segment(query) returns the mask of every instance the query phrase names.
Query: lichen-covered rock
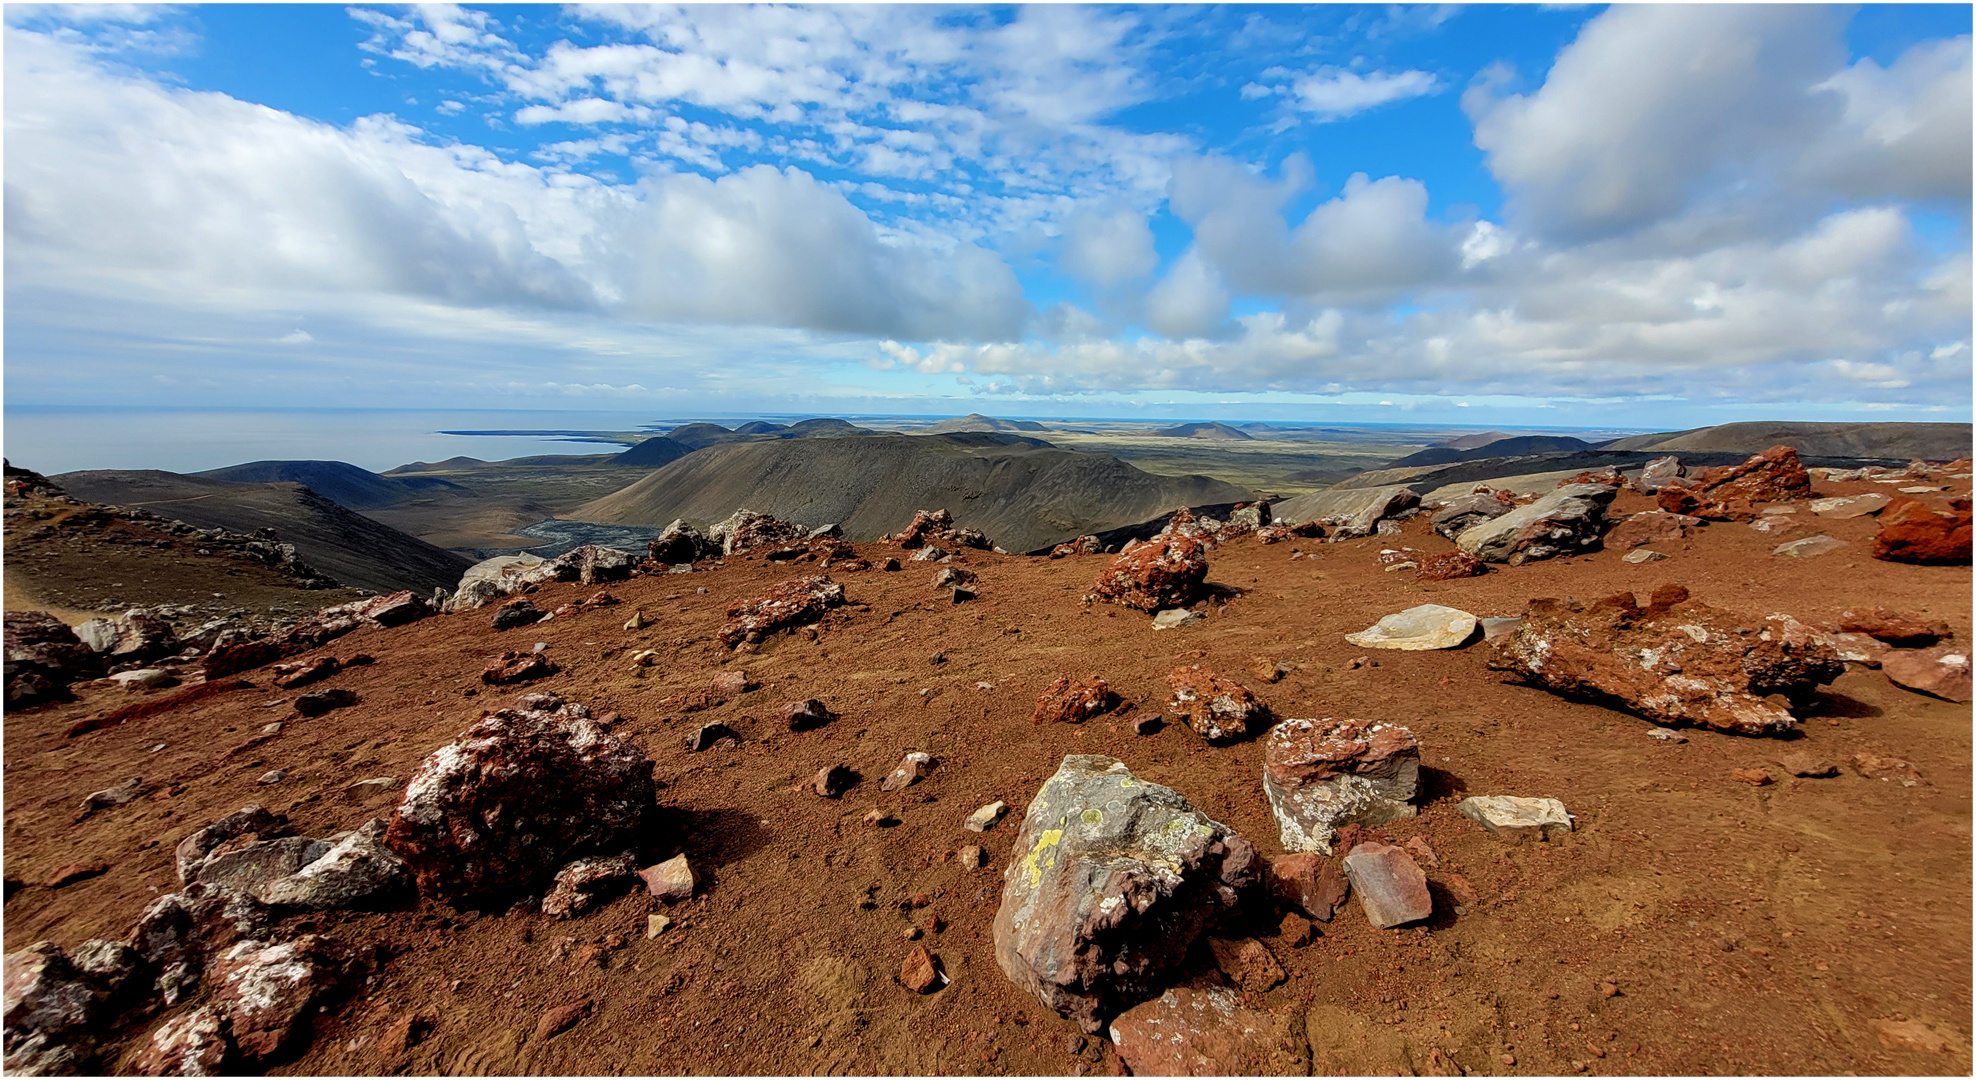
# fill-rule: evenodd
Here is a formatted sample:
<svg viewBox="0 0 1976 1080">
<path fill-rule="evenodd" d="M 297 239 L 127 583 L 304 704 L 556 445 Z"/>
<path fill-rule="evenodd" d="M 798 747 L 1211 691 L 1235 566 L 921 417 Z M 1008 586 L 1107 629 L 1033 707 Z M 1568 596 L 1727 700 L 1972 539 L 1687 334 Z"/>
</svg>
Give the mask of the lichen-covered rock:
<svg viewBox="0 0 1976 1080">
<path fill-rule="evenodd" d="M 244 895 L 264 904 L 268 887 L 280 880 L 294 874 L 327 853 L 331 846 L 323 841 L 304 837 L 283 837 L 234 846 L 230 843 L 205 860 L 194 874 L 193 883 L 213 892 Z"/>
<path fill-rule="evenodd" d="M 286 833 L 285 820 L 257 804 L 249 804 L 238 811 L 221 818 L 182 839 L 175 849 L 175 863 L 180 883 L 185 884 L 192 882 L 200 869 L 217 848 L 237 838 L 251 834 L 259 838 L 273 838 Z"/>
<path fill-rule="evenodd" d="M 1206 544 L 1199 540 L 1182 536 L 1170 536 L 1134 546 L 1118 555 L 1098 577 L 1094 590 L 1097 598 L 1147 612 L 1165 608 L 1185 606 L 1199 597 L 1207 572 Z"/>
<path fill-rule="evenodd" d="M 1845 672 L 1845 665 L 1822 635 L 1787 615 L 1772 614 L 1760 619 L 1735 615 L 1690 599 L 1684 586 L 1666 585 L 1657 589 L 1643 609 L 1631 594 L 1619 594 L 1588 605 L 1560 599 L 1534 599 L 1513 632 L 1496 641 L 1500 667 L 1553 692 L 1611 699 L 1629 711 L 1664 725 L 1691 724 L 1746 734 L 1774 734 L 1791 730 L 1797 722 L 1788 709 L 1764 699 L 1771 694 L 1802 697 Z"/>
<path fill-rule="evenodd" d="M 1066 676 L 1054 681 L 1040 697 L 1031 719 L 1038 724 L 1057 722 L 1078 723 L 1116 709 L 1121 701 L 1102 678 L 1094 677 L 1076 683 Z"/>
<path fill-rule="evenodd" d="M 1279 827 L 1280 844 L 1286 851 L 1331 854 L 1338 828 L 1347 824 L 1374 825 L 1414 815 L 1420 760 L 1418 742 L 1406 727 L 1362 719 L 1287 719 L 1265 734 L 1263 789 Z"/>
<path fill-rule="evenodd" d="M 1966 565 L 1972 561 L 1972 516 L 1969 500 L 1958 499 L 1949 513 L 1937 512 L 1918 500 L 1902 497 L 1891 502 L 1879 517 L 1879 527 L 1871 549 L 1872 557 L 1882 560 L 1929 565 Z"/>
<path fill-rule="evenodd" d="M 208 975 L 213 988 L 212 1005 L 226 1018 L 234 1046 L 245 1061 L 258 1063 L 279 1053 L 289 1042 L 307 1031 L 305 1019 L 312 1005 L 334 988 L 354 958 L 339 945 L 318 935 L 307 935 L 275 946 L 258 941 L 240 941 L 213 960 Z"/>
<path fill-rule="evenodd" d="M 1086 555 L 1101 554 L 1104 546 L 1097 536 L 1087 534 L 1059 544 L 1052 548 L 1047 557 L 1051 559 L 1059 559 L 1073 555 Z"/>
<path fill-rule="evenodd" d="M 1516 564 L 1597 548 L 1604 523 L 1604 509 L 1615 498 L 1616 488 L 1601 484 L 1576 484 L 1557 489 L 1534 502 L 1469 527 L 1455 538 L 1459 548 L 1483 561 Z"/>
<path fill-rule="evenodd" d="M 533 891 L 572 859 L 586 854 L 619 851 L 649 841 L 644 832 L 654 804 L 653 764 L 641 751 L 599 728 L 581 705 L 566 704 L 552 712 L 547 701 L 535 709 L 502 709 L 484 716 L 456 741 L 431 753 L 414 773 L 384 835 L 384 844 L 408 865 L 422 895 L 455 903 Z"/>
<path fill-rule="evenodd" d="M 657 538 L 648 543 L 648 556 L 657 563 L 673 565 L 688 564 L 720 553 L 720 547 L 712 542 L 696 528 L 683 519 L 676 519 L 665 528 Z"/>
<path fill-rule="evenodd" d="M 183 896 L 174 893 L 161 896 L 146 908 L 125 940 L 142 957 L 149 970 L 155 973 L 154 987 L 166 1005 L 174 1005 L 189 995 L 198 983 L 202 961 L 199 944 L 194 934 L 191 911 Z"/>
<path fill-rule="evenodd" d="M 1261 865 L 1248 841 L 1198 811 L 1173 789 L 1136 779 L 1123 763 L 1097 755 L 1071 755 L 1045 783 L 1029 805 L 1012 850 L 994 928 L 996 959 L 1010 980 L 1091 1033 L 1120 1010 L 1156 994 L 1210 921 L 1237 905 L 1244 890 L 1258 883 Z"/>
<path fill-rule="evenodd" d="M 955 548 L 992 549 L 992 543 L 980 530 L 966 527 L 957 527 L 950 512 L 944 509 L 916 511 L 914 517 L 907 527 L 889 538 L 903 548 L 914 549 L 936 544 L 944 544 Z"/>
<path fill-rule="evenodd" d="M 221 1074 L 230 1050 L 220 1013 L 209 1005 L 167 1020 L 153 1030 L 132 1062 L 132 1068 L 138 1074 L 148 1076 L 216 1076 Z"/>
<path fill-rule="evenodd" d="M 506 630 L 539 622 L 543 618 L 543 614 L 530 599 L 516 599 L 507 602 L 497 609 L 491 620 L 491 627 L 498 631 Z"/>
<path fill-rule="evenodd" d="M 721 644 L 730 648 L 741 643 L 751 635 L 765 636 L 778 630 L 817 621 L 831 609 L 844 603 L 844 588 L 823 574 L 792 579 L 779 583 L 753 599 L 732 603 L 727 610 L 727 621 L 717 635 Z"/>
<path fill-rule="evenodd" d="M 593 544 L 578 546 L 549 563 L 556 581 L 575 581 L 587 585 L 628 579 L 635 560 L 628 552 Z"/>
<path fill-rule="evenodd" d="M 1266 726 L 1271 720 L 1270 708 L 1246 688 L 1199 665 L 1174 669 L 1167 679 L 1174 693 L 1168 707 L 1184 719 L 1190 728 L 1212 743 L 1230 742 L 1248 737 Z"/>
<path fill-rule="evenodd" d="M 1224 986 L 1178 986 L 1125 1012 L 1110 1024 L 1109 1034 L 1123 1063 L 1137 1076 L 1275 1076 L 1307 1074 L 1309 1053 L 1299 1016 L 1263 1012 L 1243 1005 L 1236 992 Z"/>
<path fill-rule="evenodd" d="M 1754 506 L 1758 503 L 1810 498 L 1811 481 L 1794 448 L 1778 444 L 1738 465 L 1706 469 L 1684 483 L 1667 483 L 1658 490 L 1656 502 L 1665 511 L 1722 520 L 1747 520 L 1754 516 Z"/>
<path fill-rule="evenodd" d="M 635 851 L 624 851 L 612 856 L 577 860 L 568 864 L 556 873 L 553 886 L 543 899 L 541 907 L 543 914 L 558 918 L 571 918 L 584 913 L 603 901 L 611 890 L 622 888 L 639 870 Z"/>
<path fill-rule="evenodd" d="M 710 528 L 708 535 L 710 541 L 719 545 L 722 554 L 729 555 L 745 552 L 753 548 L 804 539 L 807 532 L 802 526 L 743 508 Z"/>
<path fill-rule="evenodd" d="M 77 970 L 59 946 L 43 940 L 4 957 L 4 1028 L 7 1072 L 34 1075 L 53 1075 L 79 1072 L 91 1053 L 93 1041 L 91 1026 L 98 1018 L 105 995 Z"/>
</svg>

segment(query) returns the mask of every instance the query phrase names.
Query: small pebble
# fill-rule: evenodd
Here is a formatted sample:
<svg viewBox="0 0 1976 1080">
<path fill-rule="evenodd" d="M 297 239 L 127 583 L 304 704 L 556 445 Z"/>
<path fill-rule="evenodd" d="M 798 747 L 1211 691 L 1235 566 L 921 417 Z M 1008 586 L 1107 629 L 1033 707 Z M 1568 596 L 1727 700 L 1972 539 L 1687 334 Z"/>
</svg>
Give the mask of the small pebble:
<svg viewBox="0 0 1976 1080">
<path fill-rule="evenodd" d="M 261 776 L 257 782 L 263 785 L 270 785 L 278 783 L 282 781 L 286 778 L 285 770 L 275 769 Z"/>
</svg>

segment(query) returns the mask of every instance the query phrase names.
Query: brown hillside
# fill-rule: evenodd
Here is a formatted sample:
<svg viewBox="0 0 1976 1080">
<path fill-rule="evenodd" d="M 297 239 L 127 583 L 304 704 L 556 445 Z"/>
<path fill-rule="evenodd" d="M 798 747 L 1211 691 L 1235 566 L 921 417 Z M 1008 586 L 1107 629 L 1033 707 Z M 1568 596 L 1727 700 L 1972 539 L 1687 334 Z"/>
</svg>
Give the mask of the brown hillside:
<svg viewBox="0 0 1976 1080">
<path fill-rule="evenodd" d="M 252 801 L 288 815 L 300 833 L 320 837 L 390 812 L 393 795 L 359 805 L 344 786 L 374 776 L 404 781 L 423 757 L 516 693 L 478 685 L 488 658 L 541 641 L 563 672 L 534 685 L 588 704 L 654 759 L 666 819 L 656 847 L 682 850 L 706 876 L 696 899 L 670 908 L 633 893 L 568 922 L 528 910 L 459 912 L 426 900 L 371 914 L 328 912 L 280 924 L 383 949 L 378 977 L 305 1018 L 304 1046 L 273 1071 L 300 1074 L 1063 1074 L 1117 1070 L 1114 1054 L 1011 985 L 994 960 L 991 928 L 1021 811 L 1067 753 L 1105 753 L 1178 792 L 1274 857 L 1278 838 L 1259 786 L 1260 744 L 1211 747 L 1182 725 L 1136 736 L 1131 721 L 1163 709 L 1173 666 L 1202 662 L 1252 689 L 1282 717 L 1359 717 L 1408 725 L 1423 747 L 1422 814 L 1378 828 L 1393 841 L 1428 845 L 1435 914 L 1424 926 L 1374 931 L 1355 900 L 1300 949 L 1266 923 L 1249 927 L 1285 968 L 1286 982 L 1242 999 L 1286 1024 L 1286 1047 L 1324 1074 L 1968 1074 L 1971 1067 L 1971 709 L 1905 691 L 1858 664 L 1815 698 L 1789 741 L 1685 730 L 1686 742 L 1656 742 L 1644 720 L 1502 680 L 1485 644 L 1442 652 L 1371 652 L 1342 640 L 1386 613 L 1433 601 L 1485 615 L 1518 614 L 1534 596 L 1596 597 L 1681 581 L 1707 604 L 1759 618 L 1776 610 L 1821 623 L 1848 606 L 1881 604 L 1944 621 L 1970 641 L 1970 567 L 1909 567 L 1865 558 L 1873 518 L 1818 521 L 1851 548 L 1805 562 L 1770 555 L 1779 538 L 1726 522 L 1665 547 L 1669 561 L 1633 566 L 1608 550 L 1436 584 L 1382 571 L 1380 548 L 1451 549 L 1417 517 L 1400 537 L 1265 545 L 1246 537 L 1211 551 L 1209 580 L 1225 586 L 1205 623 L 1164 632 L 1133 611 L 1079 603 L 1106 561 L 966 555 L 980 598 L 958 606 L 929 586 L 934 567 L 833 573 L 850 603 L 820 634 L 773 634 L 750 656 L 714 644 L 725 607 L 797 572 L 750 558 L 610 586 L 622 605 L 497 633 L 487 609 L 350 634 L 320 652 L 377 658 L 321 684 L 355 691 L 361 703 L 304 721 L 261 669 L 243 673 L 254 684 L 71 739 L 69 725 L 134 699 L 84 684 L 82 702 L 6 713 L 6 949 L 124 935 L 143 906 L 176 887 L 172 848 L 182 836 Z M 1476 793 L 1557 797 L 1577 816 L 1576 831 L 1547 843 L 1499 841 L 1453 811 L 1456 800 Z M 1030 723 L 1039 692 L 1059 676 L 1101 675 L 1136 708 L 1079 725 Z M 1905 759 L 1921 777 L 1914 787 L 1855 774 L 1798 780 L 1774 764 L 1788 750 L 1844 764 L 1865 753 Z M 915 943 L 932 951 L 953 983 L 922 997 L 895 977 Z M 113 1030 L 105 1069 L 123 1073 L 156 1018 L 129 1012 Z M 741 669 L 762 688 L 698 712 L 682 709 L 717 673 Z M 770 720 L 784 701 L 815 696 L 841 717 L 797 734 Z M 906 749 L 940 761 L 918 786 L 881 794 L 877 782 Z M 77 821 L 82 796 L 136 775 L 147 795 Z M 804 782 L 833 763 L 863 775 L 841 800 L 819 799 Z M 738 732 L 740 744 L 688 752 L 685 735 L 714 719 Z M 1011 818 L 985 834 L 962 831 L 962 819 L 992 799 L 1010 803 Z M 109 871 L 57 890 L 39 884 L 63 865 L 94 859 Z M 595 1008 L 565 1032 L 542 1034 L 545 1012 L 588 998 Z M 385 1036 L 420 1010 L 434 1026 L 409 1049 Z M 530 599 L 545 610 L 595 590 L 552 584 Z M 952 854 L 968 843 L 986 848 L 987 867 L 964 871 Z M 1294 667 L 1273 685 L 1250 673 L 1256 657 Z M 1818 484 L 1820 495 L 1887 490 L 1871 483 Z M 657 909 L 675 925 L 648 941 L 647 914 Z M 1731 774 L 1765 768 L 1777 782 L 1754 787 Z M 1644 496 L 1621 493 L 1615 514 L 1650 508 Z M 634 671 L 631 655 L 646 648 L 664 661 Z M 864 824 L 874 806 L 897 825 Z M 635 609 L 652 624 L 621 629 Z"/>
<path fill-rule="evenodd" d="M 1806 457 L 1867 457 L 1945 461 L 1971 456 L 1972 427 L 1965 423 L 1900 423 L 1744 422 L 1666 433 L 1628 437 L 1602 444 L 1602 449 L 1657 451 L 1718 451 L 1751 454 L 1777 444 L 1790 445 Z"/>
<path fill-rule="evenodd" d="M 931 436 L 873 436 L 770 441 L 710 446 L 671 463 L 618 492 L 579 507 L 566 516 L 586 522 L 664 526 L 677 517 L 704 524 L 722 519 L 741 506 L 813 526 L 837 522 L 851 540 L 871 540 L 901 526 L 918 509 L 947 508 L 958 525 L 980 529 L 1007 551 L 1023 551 L 1082 534 L 1144 521 L 1181 506 L 1227 503 L 1253 498 L 1247 490 L 1202 476 L 1154 476 L 1108 455 L 1064 450 L 1019 437 L 984 433 Z"/>
</svg>

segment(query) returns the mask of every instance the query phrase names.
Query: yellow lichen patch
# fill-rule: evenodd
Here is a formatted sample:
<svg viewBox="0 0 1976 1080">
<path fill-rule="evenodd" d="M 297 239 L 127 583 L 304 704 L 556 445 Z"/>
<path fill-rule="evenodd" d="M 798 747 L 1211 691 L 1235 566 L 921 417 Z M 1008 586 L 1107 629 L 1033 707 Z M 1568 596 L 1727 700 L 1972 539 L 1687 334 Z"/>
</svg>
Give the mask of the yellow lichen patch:
<svg viewBox="0 0 1976 1080">
<path fill-rule="evenodd" d="M 1024 868 L 1029 886 L 1034 887 L 1040 883 L 1042 868 L 1039 864 L 1039 859 L 1045 850 L 1059 843 L 1063 835 L 1063 829 L 1045 830 L 1024 860 Z"/>
<path fill-rule="evenodd" d="M 1083 811 L 1081 818 L 1084 824 L 1088 826 L 1097 826 L 1102 822 L 1103 818 L 1102 812 L 1094 808 Z"/>
</svg>

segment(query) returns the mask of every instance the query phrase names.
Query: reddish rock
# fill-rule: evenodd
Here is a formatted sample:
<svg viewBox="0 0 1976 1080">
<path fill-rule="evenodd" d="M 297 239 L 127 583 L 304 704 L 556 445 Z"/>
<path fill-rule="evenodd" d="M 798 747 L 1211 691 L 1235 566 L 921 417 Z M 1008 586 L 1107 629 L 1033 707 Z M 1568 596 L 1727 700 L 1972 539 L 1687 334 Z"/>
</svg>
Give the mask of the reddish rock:
<svg viewBox="0 0 1976 1080">
<path fill-rule="evenodd" d="M 1278 825 L 1280 842 L 1286 850 L 1330 854 L 1337 831 L 1344 825 L 1374 825 L 1411 816 L 1416 812 L 1410 802 L 1417 790 L 1420 761 L 1419 747 L 1409 728 L 1358 719 L 1289 719 L 1273 727 L 1265 737 L 1263 789 Z"/>
<path fill-rule="evenodd" d="M 1901 497 L 1892 501 L 1879 517 L 1879 530 L 1874 539 L 1871 554 L 1875 559 L 1931 565 L 1969 564 L 1971 560 L 1971 510 L 1968 500 L 1962 498 L 1949 513 L 1938 513 L 1919 500 Z"/>
<path fill-rule="evenodd" d="M 930 511 L 917 511 L 907 528 L 889 538 L 903 548 L 914 549 L 933 544 L 984 550 L 990 549 L 993 545 L 980 530 L 955 526 L 951 513 L 944 509 Z"/>
<path fill-rule="evenodd" d="M 1901 648 L 1923 648 L 1953 636 L 1951 629 L 1944 623 L 1914 614 L 1894 611 L 1883 606 L 1843 610 L 1838 617 L 1835 627 L 1840 632 L 1859 633 Z"/>
<path fill-rule="evenodd" d="M 1740 465 L 1706 469 L 1684 483 L 1671 483 L 1661 488 L 1655 499 L 1663 511 L 1717 519 L 1746 520 L 1754 516 L 1753 504 L 1810 498 L 1811 481 L 1794 448 L 1778 445 L 1757 454 Z"/>
<path fill-rule="evenodd" d="M 428 603 L 407 590 L 379 597 L 365 605 L 359 614 L 364 619 L 385 627 L 395 627 L 417 621 L 433 614 L 433 610 Z"/>
<path fill-rule="evenodd" d="M 1180 986 L 1130 1009 L 1111 1023 L 1109 1032 L 1122 1062 L 1137 1076 L 1249 1076 L 1304 1075 L 1309 1071 L 1307 1046 L 1301 1030 L 1302 1017 L 1261 1012 L 1242 1005 L 1234 991 L 1221 986 Z"/>
<path fill-rule="evenodd" d="M 1227 742 L 1249 737 L 1267 725 L 1272 718 L 1269 708 L 1249 690 L 1197 664 L 1174 670 L 1167 679 L 1174 693 L 1168 705 L 1169 709 L 1183 718 L 1192 729 L 1211 742 Z"/>
<path fill-rule="evenodd" d="M 1118 555 L 1098 577 L 1093 591 L 1099 599 L 1148 612 L 1189 604 L 1199 597 L 1207 572 L 1206 544 L 1196 539 L 1175 536 L 1136 545 Z"/>
<path fill-rule="evenodd" d="M 1313 852 L 1293 852 L 1270 860 L 1265 869 L 1265 880 L 1272 898 L 1281 908 L 1300 913 L 1321 922 L 1329 922 L 1350 896 L 1349 882 L 1336 862 Z"/>
<path fill-rule="evenodd" d="M 1428 918 L 1432 913 L 1432 900 L 1425 874 L 1400 847 L 1375 841 L 1358 843 L 1344 859 L 1344 868 L 1370 924 L 1375 928 L 1384 929 Z"/>
<path fill-rule="evenodd" d="M 716 696 L 723 699 L 733 699 L 755 688 L 758 684 L 752 681 L 745 671 L 734 670 L 718 672 L 712 677 L 711 692 Z"/>
<path fill-rule="evenodd" d="M 1001 904 L 994 921 L 995 959 L 1011 981 L 1092 1034 L 1102 1029 L 1104 1018 L 1166 986 L 1208 924 L 1240 906 L 1243 893 L 1258 883 L 1260 868 L 1252 845 L 1226 827 L 1204 816 L 1174 790 L 1136 778 L 1121 762 L 1095 755 L 1070 755 L 1040 789 L 1028 807 L 1008 857 Z"/>
<path fill-rule="evenodd" d="M 1109 712 L 1118 707 L 1120 699 L 1102 678 L 1096 677 L 1073 683 L 1067 676 L 1056 679 L 1040 697 L 1032 716 L 1032 722 L 1039 724 L 1059 722 L 1078 723 Z"/>
<path fill-rule="evenodd" d="M 1048 557 L 1052 559 L 1059 559 L 1073 555 L 1085 555 L 1102 554 L 1103 544 L 1096 535 L 1084 535 L 1057 545 L 1050 550 Z"/>
<path fill-rule="evenodd" d="M 804 731 L 820 726 L 834 719 L 835 715 L 820 700 L 812 698 L 785 704 L 780 711 L 790 731 Z"/>
<path fill-rule="evenodd" d="M 1698 725 L 1745 734 L 1774 734 L 1792 729 L 1797 721 L 1786 708 L 1764 699 L 1775 693 L 1799 698 L 1844 673 L 1846 667 L 1823 636 L 1786 615 L 1738 616 L 1690 599 L 1685 588 L 1671 584 L 1657 589 L 1645 609 L 1629 594 L 1619 594 L 1588 605 L 1560 599 L 1534 599 L 1513 632 L 1497 641 L 1498 666 L 1553 692 L 1615 700 L 1623 708 L 1660 723 Z"/>
<path fill-rule="evenodd" d="M 570 918 L 585 913 L 602 902 L 610 892 L 620 887 L 638 871 L 634 852 L 626 851 L 610 857 L 577 860 L 566 865 L 556 874 L 553 886 L 541 902 L 541 913 L 556 918 Z"/>
<path fill-rule="evenodd" d="M 489 663 L 481 676 L 483 682 L 490 685 L 509 685 L 521 683 L 555 674 L 560 671 L 559 667 L 542 653 L 509 651 Z"/>
<path fill-rule="evenodd" d="M 915 993 L 924 994 L 939 988 L 940 980 L 936 958 L 922 945 L 916 945 L 909 953 L 902 964 L 899 975 L 900 983 Z"/>
<path fill-rule="evenodd" d="M 1881 669 L 1891 682 L 1906 689 L 1957 703 L 1966 703 L 1972 700 L 1972 670 L 1969 650 L 1954 645 L 1941 645 L 1932 648 L 1913 650 L 1893 650 L 1883 656 Z"/>
<path fill-rule="evenodd" d="M 1210 936 L 1209 941 L 1210 949 L 1220 970 L 1242 990 L 1254 993 L 1263 993 L 1282 983 L 1287 976 L 1277 959 L 1261 941 L 1251 938 L 1232 941 Z"/>
<path fill-rule="evenodd" d="M 202 660 L 202 669 L 209 680 L 259 667 L 273 662 L 291 653 L 285 652 L 280 641 L 266 637 L 242 641 L 216 644 Z"/>
<path fill-rule="evenodd" d="M 721 644 L 731 648 L 752 637 L 756 640 L 778 630 L 815 622 L 823 617 L 828 610 L 844 603 L 844 589 L 824 574 L 792 579 L 779 583 L 751 600 L 734 602 L 727 610 L 727 621 L 717 635 Z"/>
<path fill-rule="evenodd" d="M 303 717 L 317 717 L 339 708 L 349 707 L 359 703 L 358 695 L 353 691 L 339 686 L 312 691 L 299 695 L 294 702 L 294 710 Z"/>
<path fill-rule="evenodd" d="M 1756 786 L 1764 786 L 1773 783 L 1772 779 L 1765 770 L 1749 768 L 1734 768 L 1731 775 L 1734 780 Z"/>
<path fill-rule="evenodd" d="M 819 797 L 836 799 L 854 783 L 854 773 L 843 765 L 834 765 L 819 770 L 811 784 L 812 789 Z"/>
<path fill-rule="evenodd" d="M 1479 576 L 1487 571 L 1486 564 L 1480 559 L 1461 550 L 1419 557 L 1415 560 L 1418 567 L 1417 580 L 1430 581 L 1449 580 Z"/>
<path fill-rule="evenodd" d="M 307 935 L 276 946 L 257 941 L 240 941 L 208 964 L 207 977 L 214 987 L 212 1005 L 227 1019 L 234 1047 L 247 1062 L 260 1062 L 279 1053 L 291 1040 L 306 1033 L 311 1006 L 335 988 L 353 958 L 343 947 L 318 935 Z"/>
<path fill-rule="evenodd" d="M 282 688 L 297 688 L 325 679 L 342 670 L 342 662 L 333 656 L 320 656 L 314 658 L 287 663 L 277 664 L 273 667 L 275 685 Z"/>
<path fill-rule="evenodd" d="M 1703 518 L 1659 510 L 1631 514 L 1620 521 L 1605 534 L 1602 542 L 1606 548 L 1623 550 L 1661 542 L 1669 542 L 1686 538 L 1705 523 Z"/>
<path fill-rule="evenodd" d="M 1316 932 L 1310 920 L 1302 915 L 1293 912 L 1282 915 L 1277 928 L 1277 937 L 1289 948 L 1302 948 L 1313 940 Z"/>
<path fill-rule="evenodd" d="M 222 1017 L 213 1007 L 207 1006 L 167 1020 L 154 1029 L 131 1062 L 132 1071 L 143 1076 L 221 1076 L 230 1049 L 224 1033 Z"/>
<path fill-rule="evenodd" d="M 44 883 L 47 888 L 59 889 L 106 873 L 109 868 L 108 864 L 100 861 L 65 864 L 49 876 Z"/>
<path fill-rule="evenodd" d="M 930 775 L 938 762 L 927 753 L 914 751 L 905 753 L 881 783 L 881 790 L 886 791 L 898 790 L 916 783 Z"/>
<path fill-rule="evenodd" d="M 577 1002 L 548 1009 L 541 1016 L 535 1030 L 535 1039 L 539 1042 L 548 1040 L 568 1030 L 590 1014 L 593 1006 L 592 1000 L 587 997 Z"/>
<path fill-rule="evenodd" d="M 1780 767 L 1793 776 L 1809 778 L 1821 778 L 1835 776 L 1838 772 L 1838 766 L 1827 759 L 1818 757 L 1806 751 L 1792 751 L 1780 756 L 1778 760 Z"/>
<path fill-rule="evenodd" d="M 439 1014 L 430 1008 L 407 1011 L 389 1024 L 379 1036 L 376 1044 L 379 1053 L 388 1058 L 394 1058 L 404 1054 L 423 1041 L 438 1026 Z"/>
<path fill-rule="evenodd" d="M 692 866 L 685 855 L 681 854 L 669 860 L 637 871 L 638 877 L 644 881 L 651 897 L 667 903 L 675 903 L 690 900 L 700 886 L 700 875 Z"/>
<path fill-rule="evenodd" d="M 1909 787 L 1915 786 L 1921 779 L 1920 773 L 1911 763 L 1899 758 L 1873 752 L 1862 752 L 1854 755 L 1850 763 L 1856 772 L 1867 779 L 1896 782 Z"/>
<path fill-rule="evenodd" d="M 571 704 L 556 709 L 500 710 L 483 716 L 456 741 L 432 753 L 416 770 L 388 827 L 384 843 L 410 867 L 422 895 L 456 904 L 534 890 L 573 858 L 587 853 L 617 851 L 651 842 L 646 830 L 654 802 L 651 761 L 639 750 L 596 726 L 582 706 Z"/>
</svg>

